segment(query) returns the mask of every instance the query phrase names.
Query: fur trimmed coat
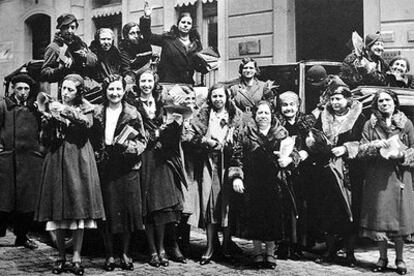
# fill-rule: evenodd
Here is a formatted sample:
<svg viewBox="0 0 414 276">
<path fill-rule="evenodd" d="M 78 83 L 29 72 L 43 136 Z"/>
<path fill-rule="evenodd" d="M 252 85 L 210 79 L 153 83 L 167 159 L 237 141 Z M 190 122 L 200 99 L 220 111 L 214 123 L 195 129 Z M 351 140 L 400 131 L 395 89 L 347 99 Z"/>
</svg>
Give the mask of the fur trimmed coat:
<svg viewBox="0 0 414 276">
<path fill-rule="evenodd" d="M 365 123 L 362 136 L 359 157 L 368 160 L 368 164 L 366 170 L 366 180 L 363 189 L 363 195 L 360 226 L 365 229 L 382 232 L 392 232 L 395 234 L 405 236 L 414 232 L 414 201 L 412 181 L 412 168 L 414 168 L 414 128 L 412 123 L 400 110 L 392 116 L 392 123 L 390 127 L 385 126 L 381 123 L 379 118 L 373 114 L 370 119 Z M 374 145 L 374 141 L 381 139 L 387 139 L 394 135 L 398 135 L 403 144 L 408 148 L 403 151 L 403 158 L 397 160 L 393 159 L 386 160 L 379 154 L 379 150 Z"/>
<path fill-rule="evenodd" d="M 212 176 L 213 161 L 210 154 L 213 150 L 202 142 L 208 131 L 211 107 L 203 106 L 193 120 L 192 125 L 194 134 L 192 141 L 200 150 L 201 161 L 196 169 L 195 176 L 201 184 L 200 191 L 201 215 L 202 222 L 206 215 L 210 195 L 212 187 L 213 175 Z M 232 108 L 233 112 L 229 111 L 229 131 L 226 139 L 227 143 L 221 151 L 222 156 L 221 158 L 222 162 L 218 165 L 221 172 L 221 179 L 220 179 L 222 188 L 221 195 L 221 227 L 228 227 L 229 211 L 229 197 L 231 190 L 227 180 L 226 173 L 232 154 L 232 148 L 234 141 L 235 133 L 240 130 L 243 124 L 242 121 L 242 112 L 232 104 Z"/>
<path fill-rule="evenodd" d="M 99 135 L 101 138 L 101 148 L 98 155 L 98 165 L 107 222 L 109 231 L 113 233 L 131 232 L 143 229 L 142 200 L 141 186 L 140 179 L 141 155 L 144 151 L 146 146 L 146 141 L 142 118 L 137 109 L 124 101 L 121 114 L 119 116 L 113 137 L 117 137 L 127 125 L 135 129 L 139 133 L 134 139 L 128 140 L 125 145 L 105 145 L 105 135 L 106 107 L 102 105 L 98 106 L 95 111 L 96 122 L 99 122 Z"/>
<path fill-rule="evenodd" d="M 375 60 L 369 60 L 367 56 L 364 57 L 370 61 L 376 63 L 377 69 L 372 72 L 367 72 L 366 68 L 358 65 L 358 58 L 354 52 L 351 52 L 344 60 L 341 66 L 339 76 L 350 88 L 350 89 L 354 89 L 359 86 L 363 85 L 384 86 L 386 85 L 386 73 L 388 69 L 388 66 L 384 60 L 380 57 Z"/>
<path fill-rule="evenodd" d="M 290 155 L 293 161 L 287 168 L 283 169 L 278 165 L 277 158 L 273 152 L 280 150 L 281 141 L 289 136 L 287 131 L 277 120 L 275 125 L 271 127 L 267 135 L 261 133 L 255 123 L 251 122 L 238 133 L 229 170 L 229 178 L 230 182 L 236 178 L 242 179 L 244 184 L 245 190 L 243 194 L 238 194 L 234 192 L 233 196 L 231 218 L 232 231 L 234 235 L 244 238 L 255 240 L 268 241 L 273 241 L 283 238 L 284 222 L 284 207 L 285 197 L 291 196 L 294 204 L 294 199 L 287 182 L 287 175 L 289 175 L 292 169 L 296 168 L 300 161 L 300 157 L 295 149 Z"/>
<path fill-rule="evenodd" d="M 310 147 L 310 158 L 316 162 L 315 172 L 318 176 L 318 180 L 314 184 L 314 189 L 320 192 L 316 195 L 317 199 L 320 203 L 317 211 L 317 219 L 323 232 L 334 234 L 348 234 L 351 232 L 356 232 L 356 225 L 354 222 L 359 220 L 359 212 L 361 189 L 363 174 L 360 161 L 355 159 L 358 153 L 365 118 L 362 112 L 362 103 L 353 101 L 344 121 L 339 126 L 329 106 L 325 108 L 315 126 L 316 129 L 322 130 L 328 140 L 332 148 L 342 146 L 346 147 L 346 154 L 336 159 L 330 152 L 326 153 L 316 152 Z"/>
</svg>

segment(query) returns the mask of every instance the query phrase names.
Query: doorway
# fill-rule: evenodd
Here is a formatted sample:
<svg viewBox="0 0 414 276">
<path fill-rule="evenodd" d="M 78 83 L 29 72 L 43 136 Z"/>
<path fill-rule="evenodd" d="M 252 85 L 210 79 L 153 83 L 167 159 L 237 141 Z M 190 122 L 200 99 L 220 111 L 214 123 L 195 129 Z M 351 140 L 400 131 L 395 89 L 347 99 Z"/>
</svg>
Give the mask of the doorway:
<svg viewBox="0 0 414 276">
<path fill-rule="evenodd" d="M 297 60 L 308 60 L 312 59 L 323 60 L 342 61 L 351 51 L 351 36 L 353 31 L 357 31 L 363 37 L 363 1 L 359 0 L 295 0 L 296 34 L 296 48 Z"/>
<path fill-rule="evenodd" d="M 31 34 L 31 42 L 30 37 L 28 42 L 31 43 L 31 58 L 36 60 L 40 60 L 44 58 L 44 54 L 47 47 L 51 40 L 51 32 L 50 34 L 51 26 L 51 20 L 50 16 L 43 14 L 35 14 L 28 18 L 25 22 L 29 30 L 29 34 Z"/>
</svg>

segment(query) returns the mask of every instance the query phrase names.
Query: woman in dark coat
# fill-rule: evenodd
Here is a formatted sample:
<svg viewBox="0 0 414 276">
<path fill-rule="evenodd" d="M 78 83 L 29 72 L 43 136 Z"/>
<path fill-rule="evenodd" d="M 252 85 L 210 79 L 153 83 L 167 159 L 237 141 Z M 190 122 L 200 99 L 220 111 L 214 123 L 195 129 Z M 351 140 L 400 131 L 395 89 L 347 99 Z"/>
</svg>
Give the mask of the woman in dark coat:
<svg viewBox="0 0 414 276">
<path fill-rule="evenodd" d="M 141 166 L 141 155 L 145 149 L 146 142 L 142 118 L 136 108 L 127 103 L 123 99 L 126 83 L 120 75 L 111 75 L 103 82 L 103 104 L 97 108 L 95 117 L 100 124 L 100 136 L 102 140 L 102 147 L 98 155 L 101 184 L 107 221 L 104 224 L 104 236 L 107 259 L 104 268 L 108 271 L 113 271 L 115 267 L 113 248 L 113 234 L 122 234 L 122 240 L 120 258 L 122 269 L 133 270 L 133 264 L 128 255 L 130 237 L 132 232 L 143 229 L 141 184 L 139 170 Z M 125 142 L 120 139 L 125 130 L 129 130 L 134 133 Z"/>
<path fill-rule="evenodd" d="M 291 137 L 295 137 L 295 141 L 296 149 L 299 151 L 301 163 L 297 169 L 293 171 L 289 180 L 289 188 L 291 193 L 294 197 L 294 204 L 293 206 L 289 195 L 284 196 L 285 202 L 285 211 L 284 218 L 285 236 L 278 247 L 277 255 L 279 259 L 284 259 L 288 258 L 295 259 L 301 258 L 302 254 L 302 246 L 306 246 L 307 238 L 307 233 L 309 224 L 308 217 L 310 209 L 308 209 L 309 203 L 312 202 L 312 194 L 315 192 L 308 188 L 312 183 L 312 168 L 307 159 L 309 154 L 305 144 L 305 139 L 309 130 L 315 125 L 316 119 L 312 114 L 306 115 L 300 112 L 301 101 L 297 93 L 291 91 L 287 91 L 278 95 L 276 104 L 277 110 L 276 116 L 279 120 L 281 125 L 286 129 Z"/>
<path fill-rule="evenodd" d="M 244 220 L 240 220 L 240 228 L 238 236 L 253 240 L 254 256 L 253 263 L 257 266 L 263 266 L 274 269 L 276 265 L 276 259 L 274 255 L 275 241 L 282 237 L 283 199 L 282 190 L 286 189 L 286 174 L 299 163 L 300 157 L 294 149 L 294 139 L 288 138 L 292 149 L 281 156 L 274 153 L 281 151 L 281 141 L 288 137 L 288 132 L 272 114 L 269 102 L 263 101 L 257 105 L 257 109 L 253 115 L 255 122 L 247 125 L 243 130 L 238 133 L 229 171 L 229 177 L 233 182 L 234 191 L 243 195 L 244 205 L 239 207 L 245 214 Z M 262 241 L 266 246 L 266 250 L 263 256 L 262 247 Z"/>
<path fill-rule="evenodd" d="M 84 229 L 89 228 L 96 228 L 98 220 L 105 219 L 103 202 L 98 173 L 93 150 L 89 140 L 88 131 L 92 124 L 93 107 L 81 97 L 85 90 L 83 78 L 76 74 L 71 74 L 64 77 L 61 89 L 63 104 L 53 102 L 49 104 L 54 106 L 52 111 L 44 120 L 44 124 L 42 128 L 42 139 L 47 147 L 47 151 L 42 170 L 39 195 L 35 217 L 36 221 L 47 221 L 46 230 L 51 231 L 56 230 L 59 257 L 54 266 L 52 272 L 58 275 L 67 269 L 78 275 L 83 275 L 84 269 L 81 264 L 81 258 L 80 254 L 82 245 Z M 72 263 L 70 267 L 66 263 L 66 258 L 64 238 L 65 229 L 72 230 L 74 241 Z"/>
<path fill-rule="evenodd" d="M 194 133 L 193 142 L 202 150 L 202 154 L 198 176 L 201 183 L 201 217 L 206 228 L 207 238 L 207 250 L 203 255 L 200 262 L 203 265 L 209 263 L 214 253 L 214 242 L 218 240 L 217 235 L 217 227 L 223 227 L 223 242 L 224 252 L 229 249 L 230 236 L 228 229 L 229 201 L 229 189 L 225 184 L 227 179 L 225 176 L 225 171 L 228 166 L 231 155 L 234 131 L 242 125 L 241 111 L 235 107 L 234 103 L 230 99 L 230 94 L 223 84 L 217 84 L 210 87 L 207 97 L 207 105 L 201 108 L 199 112 L 193 121 L 193 129 Z"/>
<path fill-rule="evenodd" d="M 360 56 L 354 51 L 345 58 L 340 69 L 339 76 L 352 90 L 361 85 L 365 85 L 386 86 L 386 73 L 389 67 L 382 57 L 384 50 L 384 43 L 381 34 L 377 33 L 375 34 L 368 34 L 365 38 L 364 47 Z"/>
<path fill-rule="evenodd" d="M 145 7 L 147 17 L 144 19 L 148 22 L 141 25 L 143 33 L 151 32 L 150 43 L 162 47 L 160 62 L 158 66 L 158 73 L 160 78 L 160 82 L 194 84 L 193 76 L 195 71 L 199 64 L 196 62 L 194 57 L 196 53 L 201 51 L 202 47 L 200 39 L 200 35 L 194 27 L 193 29 L 193 19 L 189 13 L 184 13 L 179 16 L 176 25 L 172 26 L 170 31 L 161 35 L 152 33 L 150 29 L 143 29 L 146 28 L 150 28 L 151 25 L 149 16 L 151 13 L 149 7 Z"/>
<path fill-rule="evenodd" d="M 139 90 L 137 94 L 131 91 L 128 95 L 127 101 L 136 107 L 142 116 L 148 142 L 147 147 L 142 156 L 142 167 L 141 176 L 143 196 L 143 212 L 146 232 L 150 253 L 150 257 L 149 264 L 156 267 L 169 265 L 169 261 L 165 251 L 164 242 L 164 237 L 166 225 L 170 226 L 169 231 L 175 231 L 175 224 L 179 222 L 183 208 L 183 195 L 181 189 L 181 183 L 185 183 L 185 178 L 181 161 L 179 144 L 181 139 L 182 123 L 176 120 L 167 124 L 163 121 L 164 109 L 161 100 L 160 93 L 161 89 L 155 81 L 155 73 L 152 71 L 144 71 L 137 80 L 137 85 Z M 170 233 L 173 238 L 173 249 L 170 259 L 180 262 L 186 262 L 178 246 L 176 240 L 175 233 Z"/>
<path fill-rule="evenodd" d="M 330 97 L 328 104 L 318 120 L 315 127 L 321 131 L 326 138 L 327 151 L 316 148 L 311 137 L 307 140 L 307 144 L 310 148 L 310 159 L 316 163 L 314 174 L 319 176 L 312 189 L 319 191 L 315 196 L 318 203 L 316 214 L 317 223 L 325 236 L 328 249 L 328 254 L 324 259 L 329 262 L 336 261 L 336 254 L 335 237 L 344 237 L 346 245 L 346 263 L 353 267 L 357 262 L 354 256 L 354 244 L 358 228 L 362 175 L 361 163 L 354 159 L 357 154 L 363 126 L 365 120 L 362 111 L 362 103 L 352 100 L 352 95 L 348 87 L 332 81 L 328 88 Z"/>
<path fill-rule="evenodd" d="M 381 89 L 376 94 L 372 102 L 372 116 L 365 124 L 363 131 L 359 156 L 367 160 L 366 181 L 363 187 L 363 192 L 360 224 L 362 228 L 361 235 L 378 242 L 380 257 L 373 271 L 380 272 L 385 271 L 388 263 L 387 252 L 387 244 L 390 239 L 394 239 L 396 254 L 395 262 L 398 274 L 407 274 L 407 269 L 403 259 L 403 252 L 404 238 L 414 232 L 414 200 L 412 182 L 412 169 L 414 165 L 414 128 L 412 123 L 399 108 L 399 102 L 397 96 L 390 90 Z M 396 137 L 400 148 L 389 142 L 389 137 Z M 387 152 L 390 146 L 392 151 Z"/>
</svg>

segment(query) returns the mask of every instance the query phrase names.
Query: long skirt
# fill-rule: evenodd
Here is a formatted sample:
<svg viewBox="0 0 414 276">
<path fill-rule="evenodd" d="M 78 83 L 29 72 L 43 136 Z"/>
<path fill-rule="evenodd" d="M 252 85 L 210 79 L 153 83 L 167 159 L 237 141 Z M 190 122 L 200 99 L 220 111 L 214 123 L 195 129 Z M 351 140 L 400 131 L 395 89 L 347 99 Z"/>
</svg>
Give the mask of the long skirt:
<svg viewBox="0 0 414 276">
<path fill-rule="evenodd" d="M 181 190 L 180 192 L 181 184 L 170 165 L 163 159 L 161 154 L 154 149 L 143 152 L 142 157 L 142 172 L 141 177 L 144 195 L 143 196 L 143 211 L 145 223 L 150 224 L 161 224 L 174 223 L 179 222 L 183 208 L 183 198 Z"/>
<path fill-rule="evenodd" d="M 106 215 L 107 219 L 106 223 L 110 233 L 132 232 L 143 229 L 142 204 L 141 190 L 140 175 L 139 170 L 131 170 L 129 173 L 125 174 L 118 178 L 110 181 L 101 180 L 101 184 Z"/>
</svg>

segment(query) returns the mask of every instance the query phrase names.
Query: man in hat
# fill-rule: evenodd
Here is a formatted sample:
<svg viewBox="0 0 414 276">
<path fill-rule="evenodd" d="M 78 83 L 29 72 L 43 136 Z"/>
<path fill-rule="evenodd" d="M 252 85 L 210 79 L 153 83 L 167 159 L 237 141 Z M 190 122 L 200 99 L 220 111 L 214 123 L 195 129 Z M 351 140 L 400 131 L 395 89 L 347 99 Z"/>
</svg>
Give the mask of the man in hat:
<svg viewBox="0 0 414 276">
<path fill-rule="evenodd" d="M 43 161 L 39 139 L 39 115 L 33 104 L 33 100 L 29 96 L 34 83 L 33 79 L 27 74 L 20 73 L 11 79 L 13 93 L 0 101 L 0 205 L 0 228 L 2 228 L 0 235 L 4 237 L 6 225 L 13 225 L 16 238 L 15 245 L 33 249 L 37 248 L 36 243 L 28 238 L 27 234 L 31 224 L 36 203 L 42 163 Z"/>
<path fill-rule="evenodd" d="M 384 51 L 384 43 L 381 35 L 378 31 L 377 33 L 367 35 L 364 42 L 364 47 L 360 56 L 355 50 L 344 59 L 339 75 L 344 82 L 352 89 L 362 85 L 386 86 L 386 73 L 388 69 L 386 62 L 381 58 Z"/>
<path fill-rule="evenodd" d="M 312 110 L 312 114 L 317 118 L 319 117 L 320 113 L 324 108 L 328 100 L 328 97 L 326 91 L 329 81 L 329 77 L 325 69 L 322 65 L 313 65 L 306 73 L 306 81 L 305 88 L 307 100 L 306 101 L 306 110 Z"/>
<path fill-rule="evenodd" d="M 76 17 L 72 14 L 63 14 L 58 17 L 56 28 L 60 30 L 55 35 L 54 40 L 47 46 L 44 58 L 44 63 L 42 67 L 40 76 L 42 81 L 53 82 L 60 82 L 67 74 L 76 73 L 85 76 L 87 72 L 86 68 L 93 68 L 97 60 L 96 55 L 89 50 L 85 42 L 82 41 L 75 33 L 79 25 Z"/>
</svg>

